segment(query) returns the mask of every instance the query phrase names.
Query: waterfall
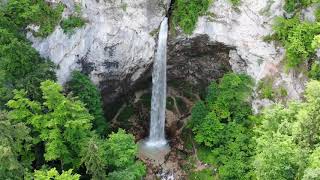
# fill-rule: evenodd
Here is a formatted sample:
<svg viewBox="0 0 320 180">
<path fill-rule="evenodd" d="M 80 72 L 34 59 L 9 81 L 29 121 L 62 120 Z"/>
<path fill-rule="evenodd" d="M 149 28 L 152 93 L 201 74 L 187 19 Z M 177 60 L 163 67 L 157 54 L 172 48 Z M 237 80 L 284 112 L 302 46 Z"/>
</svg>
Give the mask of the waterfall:
<svg viewBox="0 0 320 180">
<path fill-rule="evenodd" d="M 166 75 L 167 47 L 168 25 L 168 18 L 165 17 L 161 24 L 159 34 L 158 41 L 158 45 L 155 58 L 153 67 L 152 80 L 152 84 L 153 84 L 152 88 L 151 111 L 151 116 L 150 131 L 149 138 L 147 142 L 147 146 L 162 146 L 166 144 L 165 133 L 165 121 L 166 99 L 167 78 Z"/>
</svg>

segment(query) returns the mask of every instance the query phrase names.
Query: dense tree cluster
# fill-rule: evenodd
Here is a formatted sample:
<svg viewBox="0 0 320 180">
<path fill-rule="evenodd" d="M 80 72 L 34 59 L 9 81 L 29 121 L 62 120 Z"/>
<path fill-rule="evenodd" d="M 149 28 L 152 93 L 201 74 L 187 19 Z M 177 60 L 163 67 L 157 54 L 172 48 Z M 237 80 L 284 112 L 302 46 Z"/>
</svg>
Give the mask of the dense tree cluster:
<svg viewBox="0 0 320 180">
<path fill-rule="evenodd" d="M 250 176 L 250 160 L 248 157 L 252 156 L 253 144 L 252 138 L 253 134 L 252 127 L 254 123 L 250 117 L 252 114 L 250 105 L 248 101 L 251 93 L 253 83 L 250 77 L 246 75 L 239 75 L 231 73 L 232 74 L 227 74 L 221 79 L 219 84 L 212 82 L 208 89 L 208 93 L 206 99 L 197 103 L 194 107 L 192 111 L 191 127 L 195 135 L 195 141 L 205 146 L 210 149 L 208 157 L 210 162 L 216 163 L 219 167 L 219 175 L 224 179 L 248 179 Z"/>
<path fill-rule="evenodd" d="M 101 96 L 99 91 L 97 87 L 92 83 L 89 77 L 82 73 L 78 71 L 74 71 L 72 74 L 70 81 L 67 83 L 66 88 L 69 92 L 71 92 L 74 96 L 78 97 L 80 101 L 84 103 L 90 114 L 94 116 L 93 126 L 97 133 L 101 135 L 105 135 L 107 133 L 108 125 L 104 117 L 102 106 Z"/>
<path fill-rule="evenodd" d="M 62 87 L 50 80 L 41 83 L 41 88 L 43 96 L 43 102 L 29 100 L 26 96 L 26 92 L 22 90 L 18 91 L 14 91 L 14 98 L 8 102 L 9 112 L 1 114 L 1 141 L 0 152 L 4 152 L 0 155 L 0 164 L 5 165 L 0 167 L 0 177 L 13 177 L 19 179 L 28 174 L 32 169 L 32 163 L 68 171 L 59 175 L 57 171 L 53 169 L 47 171 L 46 169 L 35 172 L 34 176 L 43 179 L 43 176 L 55 177 L 62 176 L 71 176 L 75 179 L 80 176 L 71 175 L 70 168 L 81 173 L 80 169 L 83 164 L 88 172 L 94 180 L 108 177 L 111 179 L 122 179 L 119 177 L 125 177 L 133 180 L 145 175 L 145 167 L 141 162 L 136 161 L 137 147 L 133 136 L 120 129 L 117 133 L 111 133 L 107 139 L 100 138 L 91 128 L 93 117 L 82 102 L 70 96 L 66 96 L 62 94 Z M 41 153 L 41 145 L 44 145 L 44 152 Z M 44 162 L 39 161 L 44 158 Z"/>
<path fill-rule="evenodd" d="M 319 163 L 320 127 L 319 115 L 320 107 L 320 81 L 311 81 L 307 86 L 305 97 L 307 101 L 303 102 L 294 102 L 285 107 L 281 105 L 277 105 L 264 111 L 261 116 L 261 125 L 256 128 L 257 135 L 256 139 L 257 145 L 256 150 L 256 154 L 254 157 L 254 162 L 255 172 L 258 179 L 318 179 L 320 174 L 319 173 L 320 168 Z"/>
<path fill-rule="evenodd" d="M 210 85 L 207 97 L 205 101 L 201 101 L 195 105 L 192 112 L 191 127 L 194 134 L 195 141 L 201 145 L 206 147 L 207 151 L 202 160 L 218 167 L 219 178 L 224 179 L 259 179 L 263 180 L 276 179 L 299 179 L 308 180 L 319 179 L 320 175 L 320 159 L 319 155 L 320 139 L 320 82 L 313 80 L 306 85 L 305 102 L 292 102 L 285 106 L 277 104 L 264 110 L 260 115 L 252 116 L 248 102 L 248 98 L 251 90 L 251 82 L 249 78 L 242 75 L 228 74 L 223 77 L 218 85 L 215 82 Z"/>
</svg>

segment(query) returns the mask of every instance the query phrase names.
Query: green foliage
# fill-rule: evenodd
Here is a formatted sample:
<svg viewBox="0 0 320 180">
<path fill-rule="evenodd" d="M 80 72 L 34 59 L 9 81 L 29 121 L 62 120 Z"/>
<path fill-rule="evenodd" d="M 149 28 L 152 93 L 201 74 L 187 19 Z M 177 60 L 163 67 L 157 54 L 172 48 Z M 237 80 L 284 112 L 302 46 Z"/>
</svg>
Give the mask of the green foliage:
<svg viewBox="0 0 320 180">
<path fill-rule="evenodd" d="M 255 157 L 254 165 L 257 178 L 262 180 L 273 179 L 285 180 L 286 179 L 294 179 L 297 175 L 300 161 L 299 148 L 297 148 L 290 137 L 280 134 L 274 133 L 272 137 L 265 137 L 263 136 L 257 139 L 257 151 L 256 149 L 257 154 Z"/>
<path fill-rule="evenodd" d="M 106 135 L 109 126 L 104 117 L 102 106 L 101 96 L 100 92 L 96 86 L 92 83 L 89 77 L 85 75 L 78 71 L 74 71 L 72 74 L 71 79 L 67 84 L 67 90 L 72 93 L 79 98 L 80 101 L 84 103 L 90 114 L 94 116 L 93 127 L 93 129 L 95 129 L 97 133 L 103 136 Z"/>
<path fill-rule="evenodd" d="M 41 58 L 39 54 L 35 49 L 31 47 L 31 44 L 23 40 L 19 39 L 12 33 L 5 29 L 0 29 L 0 75 L 1 73 L 0 82 L 0 91 L 1 95 L 0 102 L 0 107 L 3 107 L 6 102 L 13 97 L 12 93 L 13 89 L 26 89 L 29 98 L 39 100 L 41 97 L 41 95 L 39 87 L 41 82 L 47 79 L 55 79 L 54 67 L 52 63 L 45 59 Z"/>
<path fill-rule="evenodd" d="M 320 80 L 320 65 L 318 61 L 315 61 L 312 65 L 308 75 L 309 75 L 309 77 L 316 80 Z"/>
<path fill-rule="evenodd" d="M 294 0 L 285 0 L 284 10 L 288 12 L 292 12 L 296 9 L 297 5 L 296 1 Z"/>
<path fill-rule="evenodd" d="M 320 142 L 320 130 L 319 132 L 320 126 L 320 98 L 319 100 L 320 94 L 319 95 L 320 87 L 320 82 L 316 81 L 311 81 L 307 84 L 306 95 L 305 93 L 306 99 L 306 103 L 302 104 L 303 108 L 300 109 L 297 113 L 297 120 L 294 125 L 294 129 L 293 134 L 296 140 L 298 140 L 300 146 L 304 148 L 310 149 L 314 149 Z"/>
<path fill-rule="evenodd" d="M 320 176 L 320 149 L 318 146 L 312 153 L 309 157 L 308 160 L 308 165 L 304 172 L 304 176 L 303 176 L 302 180 L 318 180 Z"/>
<path fill-rule="evenodd" d="M 72 170 L 65 171 L 60 174 L 59 173 L 55 168 L 53 168 L 49 170 L 44 169 L 40 170 L 36 170 L 34 173 L 34 180 L 50 180 L 48 179 L 57 180 L 78 180 L 80 179 L 80 175 L 76 174 L 72 174 Z"/>
<path fill-rule="evenodd" d="M 209 153 L 205 159 L 206 162 L 213 162 L 219 166 L 218 171 L 222 179 L 242 179 L 250 177 L 250 166 L 247 164 L 251 161 L 248 157 L 252 155 L 253 146 L 252 138 L 253 134 L 251 130 L 253 123 L 250 118 L 251 110 L 248 99 L 251 94 L 253 82 L 249 76 L 230 73 L 225 75 L 221 80 L 219 84 L 213 82 L 209 87 L 208 93 L 205 102 L 199 101 L 192 110 L 191 124 L 195 137 L 196 142 L 200 143 L 211 149 L 211 153 Z"/>
<path fill-rule="evenodd" d="M 192 172 L 188 177 L 189 180 L 212 180 L 214 178 L 212 174 L 213 170 L 209 169 L 204 169 L 204 170 Z"/>
<path fill-rule="evenodd" d="M 214 153 L 212 153 L 211 148 L 205 147 L 207 146 L 203 146 L 199 145 L 201 146 L 197 146 L 197 154 L 196 154 L 199 160 L 202 162 L 213 165 L 216 164 L 216 159 L 215 159 L 216 157 Z"/>
<path fill-rule="evenodd" d="M 317 23 L 318 22 L 320 22 L 320 9 L 319 6 L 316 10 L 315 15 Z"/>
<path fill-rule="evenodd" d="M 25 97 L 25 93 L 22 91 L 16 91 L 14 99 L 8 102 L 8 106 L 13 110 L 8 113 L 10 118 L 18 122 L 25 122 L 33 127 L 34 130 L 38 133 L 41 140 L 45 142 L 45 148 L 46 150 L 44 156 L 47 161 L 60 160 L 62 165 L 69 164 L 73 167 L 79 167 L 80 163 L 80 159 L 79 155 L 83 144 L 87 138 L 91 135 L 90 128 L 91 130 L 91 122 L 93 118 L 84 107 L 83 103 L 64 96 L 61 92 L 63 87 L 51 81 L 46 81 L 40 84 L 43 95 L 44 102 L 41 106 L 39 102 L 31 101 Z"/>
<path fill-rule="evenodd" d="M 71 16 L 66 19 L 62 20 L 60 24 L 62 28 L 64 31 L 64 33 L 71 34 L 75 32 L 73 31 L 77 28 L 80 28 L 84 26 L 86 22 L 85 23 L 84 19 L 78 16 Z"/>
<path fill-rule="evenodd" d="M 108 139 L 105 144 L 107 150 L 106 153 L 107 164 L 115 170 L 107 175 L 109 179 L 119 180 L 123 179 L 134 180 L 138 179 L 145 175 L 146 171 L 145 166 L 139 161 L 135 161 L 136 156 L 137 152 L 137 146 L 134 142 L 134 137 L 130 134 L 126 134 L 125 130 L 119 129 L 117 133 L 110 134 Z"/>
<path fill-rule="evenodd" d="M 106 168 L 107 164 L 106 151 L 108 151 L 109 150 L 105 148 L 103 140 L 99 139 L 99 137 L 92 137 L 84 146 L 84 147 L 81 153 L 82 153 L 82 162 L 85 166 L 88 174 L 92 175 L 92 180 L 95 180 L 106 179 Z"/>
<path fill-rule="evenodd" d="M 307 85 L 305 96 L 306 100 L 305 102 L 296 102 L 290 103 L 287 108 L 280 105 L 274 106 L 264 111 L 261 116 L 261 124 L 256 129 L 257 136 L 256 140 L 257 144 L 256 149 L 256 154 L 254 157 L 254 161 L 255 173 L 258 179 L 317 179 L 319 176 L 319 160 L 320 130 L 319 116 L 320 102 L 320 82 L 316 81 L 310 81 Z"/>
<path fill-rule="evenodd" d="M 239 0 L 230 0 L 234 7 L 235 6 L 236 6 L 240 4 L 242 2 Z"/>
<path fill-rule="evenodd" d="M 283 98 L 287 96 L 287 90 L 282 86 L 274 87 L 274 80 L 271 78 L 273 77 L 268 77 L 259 81 L 257 90 L 259 94 L 260 98 L 264 98 L 272 100 L 274 100 L 277 98 Z"/>
<path fill-rule="evenodd" d="M 188 0 L 188 3 L 184 0 L 176 0 L 174 6 L 173 16 L 173 20 L 174 24 L 181 27 L 183 31 L 187 34 L 191 34 L 195 28 L 199 16 L 204 15 L 204 13 L 208 10 L 210 3 L 211 5 L 211 0 Z"/>
<path fill-rule="evenodd" d="M 299 20 L 299 16 L 295 16 L 294 18 L 290 19 L 286 19 L 281 17 L 277 18 L 273 27 L 275 34 L 275 38 L 281 42 L 284 46 L 286 50 L 286 65 L 290 68 L 294 68 L 303 63 L 315 53 L 315 50 L 312 45 L 315 35 L 320 34 L 320 23 L 302 22 Z"/>
<path fill-rule="evenodd" d="M 273 87 L 273 81 L 271 81 L 268 79 L 263 79 L 265 80 L 261 80 L 258 85 L 258 88 L 260 92 L 261 96 L 261 98 L 274 99 L 275 95 L 275 93 Z"/>
<path fill-rule="evenodd" d="M 141 162 L 139 161 L 137 161 L 133 164 L 124 169 L 122 169 L 122 168 L 116 171 L 114 171 L 108 174 L 108 179 L 113 180 L 124 180 L 122 179 L 131 180 L 138 180 L 142 178 L 146 173 L 146 169 L 145 165 Z"/>
<path fill-rule="evenodd" d="M 290 13 L 295 11 L 296 9 L 305 8 L 309 6 L 313 3 L 319 3 L 320 1 L 318 0 L 299 0 L 301 1 L 295 0 L 285 0 L 284 10 Z"/>
<path fill-rule="evenodd" d="M 134 136 L 130 134 L 126 134 L 125 130 L 119 129 L 117 133 L 114 133 L 110 134 L 106 144 L 108 150 L 107 154 L 108 164 L 114 166 L 118 168 L 126 167 L 134 162 L 136 153 L 137 153 L 137 146 L 134 142 Z"/>
<path fill-rule="evenodd" d="M 12 21 L 18 26 L 23 28 L 30 24 L 40 25 L 40 30 L 34 34 L 43 37 L 47 36 L 52 33 L 55 27 L 61 19 L 61 15 L 64 9 L 64 7 L 61 3 L 55 8 L 50 7 L 44 0 L 9 0 L 4 9 L 4 15 Z"/>
<path fill-rule="evenodd" d="M 117 133 L 110 134 L 108 139 L 102 140 L 97 137 L 91 138 L 85 147 L 83 153 L 82 151 L 83 156 L 82 160 L 87 168 L 87 173 L 91 174 L 94 180 L 106 179 L 106 171 L 107 167 L 110 170 L 108 174 L 108 179 L 123 180 L 121 179 L 135 180 L 140 178 L 145 175 L 146 172 L 145 167 L 140 161 L 136 161 L 137 145 L 135 144 L 133 135 L 127 133 L 123 130 L 119 129 Z"/>
<path fill-rule="evenodd" d="M 31 152 L 32 140 L 33 140 L 30 134 L 30 130 L 25 124 L 21 122 L 15 123 L 8 120 L 5 113 L 0 112 L 0 165 L 1 163 L 0 170 L 0 179 L 19 179 L 23 177 L 25 169 L 31 169 L 31 163 L 33 159 L 33 153 Z"/>
<path fill-rule="evenodd" d="M 320 35 L 315 35 L 313 40 L 311 46 L 313 49 L 318 49 L 320 46 Z"/>
</svg>

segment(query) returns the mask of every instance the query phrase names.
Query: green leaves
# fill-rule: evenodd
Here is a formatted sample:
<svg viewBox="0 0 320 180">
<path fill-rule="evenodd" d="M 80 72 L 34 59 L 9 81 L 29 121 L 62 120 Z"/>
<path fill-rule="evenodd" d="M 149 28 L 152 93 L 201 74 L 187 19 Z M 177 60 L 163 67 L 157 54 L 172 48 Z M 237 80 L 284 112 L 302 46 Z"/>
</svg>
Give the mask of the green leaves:
<svg viewBox="0 0 320 180">
<path fill-rule="evenodd" d="M 199 16 L 204 15 L 208 8 L 211 3 L 211 0 L 188 0 L 188 3 L 184 0 L 176 0 L 174 5 L 173 20 L 174 23 L 182 28 L 183 31 L 187 34 L 192 34 L 192 33 L 196 26 L 197 21 Z"/>
<path fill-rule="evenodd" d="M 28 24 L 35 24 L 40 26 L 39 31 L 33 34 L 43 37 L 45 37 L 52 33 L 55 27 L 61 19 L 61 15 L 65 7 L 61 3 L 55 8 L 51 7 L 43 0 L 9 0 L 5 7 L 3 12 L 5 16 L 9 17 L 11 21 L 21 28 L 25 28 Z"/>
<path fill-rule="evenodd" d="M 69 92 L 71 92 L 74 96 L 78 97 L 80 101 L 82 101 L 85 105 L 85 106 L 94 117 L 93 126 L 93 128 L 99 135 L 104 136 L 106 135 L 108 130 L 109 126 L 104 117 L 104 115 L 102 107 L 102 102 L 100 92 L 96 86 L 92 83 L 89 77 L 85 75 L 78 71 L 74 71 L 72 74 L 71 80 L 67 83 L 66 87 Z"/>
<path fill-rule="evenodd" d="M 45 142 L 46 153 L 44 154 L 46 161 L 59 160 L 66 164 L 70 164 L 74 167 L 78 167 L 80 164 L 80 159 L 79 155 L 81 150 L 82 145 L 91 134 L 91 122 L 93 118 L 85 108 L 83 104 L 79 101 L 66 97 L 61 93 L 63 87 L 49 80 L 41 83 L 41 88 L 43 95 L 44 102 L 41 107 L 39 102 L 31 101 L 25 97 L 26 93 L 22 91 L 16 91 L 14 99 L 8 102 L 8 106 L 13 109 L 9 114 L 10 118 L 18 122 L 25 122 L 32 126 L 34 131 L 39 134 L 40 139 Z"/>
<path fill-rule="evenodd" d="M 275 33 L 276 39 L 282 43 L 286 49 L 286 63 L 289 68 L 293 68 L 297 67 L 304 62 L 309 58 L 315 53 L 314 44 L 314 37 L 320 33 L 320 23 L 302 22 L 299 20 L 299 16 L 295 16 L 294 18 L 290 19 L 286 19 L 282 17 L 277 18 L 273 27 Z"/>
<path fill-rule="evenodd" d="M 309 6 L 314 3 L 319 3 L 320 1 L 318 0 L 285 0 L 284 10 L 288 12 L 288 13 L 292 13 L 293 12 L 297 9 L 301 8 L 305 8 Z"/>
<path fill-rule="evenodd" d="M 84 26 L 85 24 L 85 23 L 84 19 L 78 16 L 69 16 L 71 17 L 67 17 L 69 18 L 67 19 L 62 20 L 60 24 L 62 28 L 64 31 L 64 33 L 71 34 L 74 32 L 75 28 L 80 28 Z"/>
<path fill-rule="evenodd" d="M 134 142 L 134 136 L 130 134 L 126 134 L 124 130 L 120 129 L 119 129 L 117 133 L 114 133 L 110 134 L 108 139 L 106 143 L 106 147 L 108 150 L 107 152 L 108 164 L 114 166 L 118 168 L 126 167 L 134 162 L 136 153 L 137 153 L 137 146 Z"/>
<path fill-rule="evenodd" d="M 0 81 L 0 107 L 2 108 L 7 101 L 13 97 L 12 91 L 15 89 L 25 89 L 29 98 L 38 100 L 41 99 L 41 92 L 39 88 L 40 84 L 43 80 L 51 79 L 55 79 L 55 75 L 53 63 L 45 59 L 41 58 L 37 51 L 31 47 L 29 43 L 21 39 L 14 34 L 9 32 L 7 29 L 2 29 L 0 23 L 0 72 L 1 76 Z"/>
<path fill-rule="evenodd" d="M 110 173 L 109 172 L 108 179 L 113 180 L 124 180 L 122 179 L 131 180 L 138 180 L 146 174 L 146 170 L 145 166 L 142 162 L 138 161 L 135 162 L 135 163 L 131 165 L 124 169 L 119 169 L 118 171 L 114 171 Z"/>
<path fill-rule="evenodd" d="M 209 86 L 207 96 L 205 102 L 201 101 L 196 104 L 192 110 L 191 120 L 191 124 L 190 124 L 195 135 L 195 141 L 209 147 L 211 151 L 209 156 L 213 159 L 206 161 L 214 162 L 218 165 L 219 177 L 223 179 L 249 179 L 251 168 L 248 157 L 253 154 L 253 145 L 252 138 L 253 134 L 251 128 L 253 124 L 250 118 L 251 110 L 248 100 L 251 94 L 253 82 L 249 76 L 230 73 L 227 74 L 221 79 L 219 84 L 214 82 Z"/>
<path fill-rule="evenodd" d="M 258 146 L 257 147 L 257 154 L 254 162 L 255 172 L 258 179 L 277 179 L 282 180 L 289 179 L 293 179 L 297 176 L 301 158 L 299 149 L 294 143 L 292 139 L 288 136 L 279 134 L 274 132 L 273 137 L 265 137 L 263 136 L 257 139 Z"/>
<path fill-rule="evenodd" d="M 41 89 L 43 96 L 43 102 L 32 101 L 26 98 L 27 93 L 23 90 L 19 91 L 14 91 L 15 97 L 7 103 L 8 107 L 12 109 L 9 113 L 8 116 L 11 121 L 22 125 L 25 123 L 31 127 L 31 133 L 26 126 L 16 126 L 17 130 L 12 130 L 8 120 L 4 125 L 6 126 L 0 126 L 0 130 L 4 128 L 3 132 L 5 137 L 12 136 L 12 140 L 10 139 L 2 138 L 2 131 L 0 131 L 0 140 L 5 145 L 7 141 L 8 146 L 0 146 L 0 150 L 6 156 L 0 157 L 9 164 L 7 167 L 14 168 L 21 177 L 24 172 L 23 167 L 23 161 L 32 155 L 29 151 L 32 145 L 42 141 L 45 146 L 45 150 L 44 157 L 46 161 L 60 161 L 61 168 L 79 168 L 82 163 L 87 167 L 87 173 L 91 174 L 93 179 L 105 179 L 109 168 L 110 178 L 115 179 L 128 176 L 129 179 L 136 179 L 145 175 L 145 167 L 138 161 L 136 161 L 137 147 L 134 141 L 134 137 L 121 129 L 116 133 L 110 134 L 108 140 L 101 139 L 91 131 L 91 122 L 93 118 L 85 107 L 83 103 L 69 96 L 67 97 L 62 94 L 62 87 L 56 83 L 48 80 L 41 83 Z M 78 179 L 79 175 L 71 175 L 71 170 L 59 175 L 55 169 L 48 170 L 35 171 L 35 179 L 43 179 L 50 178 L 61 179 L 65 178 Z M 8 176 L 9 170 L 0 168 L 0 175 Z M 18 147 L 12 147 L 10 146 L 15 139 Z M 33 140 L 29 138 L 29 133 L 36 136 Z M 22 148 L 23 144 L 29 145 Z M 29 164 L 33 161 L 29 159 Z M 12 131 L 12 135 L 8 135 Z"/>
<path fill-rule="evenodd" d="M 134 142 L 134 138 L 131 134 L 127 134 L 123 129 L 119 129 L 117 133 L 110 134 L 108 139 L 102 140 L 97 137 L 93 137 L 88 143 L 84 149 L 82 153 L 84 155 L 82 159 L 87 169 L 87 172 L 92 175 L 92 179 L 106 179 L 106 169 L 107 167 L 111 170 L 108 174 L 108 179 L 120 180 L 125 179 L 132 180 L 136 180 L 140 178 L 145 175 L 146 169 L 144 165 L 140 161 L 136 161 L 137 146 Z"/>
<path fill-rule="evenodd" d="M 30 129 L 24 123 L 20 122 L 12 122 L 7 118 L 6 113 L 0 112 L 0 165 L 1 163 L 0 170 L 0 179 L 19 179 L 23 177 L 25 168 L 27 169 L 31 168 L 31 164 L 34 156 L 31 150 L 32 142 L 33 139 L 30 135 Z"/>
<path fill-rule="evenodd" d="M 104 141 L 98 137 L 97 136 L 93 136 L 85 145 L 84 143 L 84 147 L 81 153 L 82 153 L 82 158 L 81 160 L 84 164 L 87 170 L 87 173 L 91 175 L 93 180 L 97 180 L 104 179 L 106 178 L 106 174 L 107 160 L 106 153 L 108 150 L 104 145 Z"/>
<path fill-rule="evenodd" d="M 295 102 L 291 103 L 286 107 L 279 105 L 274 106 L 264 111 L 261 116 L 261 124 L 255 128 L 257 145 L 254 160 L 255 173 L 258 179 L 319 179 L 319 157 L 318 148 L 320 144 L 320 111 L 320 81 L 312 81 L 307 84 L 305 98 L 306 96 L 306 102 Z"/>
<path fill-rule="evenodd" d="M 46 180 L 50 179 L 59 180 L 78 180 L 80 179 L 80 175 L 78 174 L 72 174 L 72 169 L 71 169 L 67 171 L 62 172 L 62 174 L 58 174 L 60 173 L 54 168 L 53 168 L 49 170 L 44 169 L 40 170 L 36 170 L 34 173 L 34 180 Z"/>
</svg>

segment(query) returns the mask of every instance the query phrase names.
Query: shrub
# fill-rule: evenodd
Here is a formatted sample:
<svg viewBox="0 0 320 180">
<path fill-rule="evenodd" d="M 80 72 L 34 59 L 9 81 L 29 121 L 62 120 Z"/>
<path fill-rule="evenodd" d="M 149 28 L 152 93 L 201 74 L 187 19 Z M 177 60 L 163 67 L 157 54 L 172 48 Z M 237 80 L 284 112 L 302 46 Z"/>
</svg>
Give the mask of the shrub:
<svg viewBox="0 0 320 180">
<path fill-rule="evenodd" d="M 285 0 L 284 10 L 290 13 L 295 11 L 296 9 L 305 8 L 309 6 L 314 3 L 319 3 L 320 1 L 318 0 L 299 0 L 301 1 L 297 0 Z"/>
<path fill-rule="evenodd" d="M 71 16 L 67 19 L 64 19 L 60 24 L 62 28 L 64 31 L 64 33 L 71 34 L 75 32 L 73 31 L 77 28 L 83 27 L 85 25 L 85 21 L 81 17 L 75 16 Z"/>
<path fill-rule="evenodd" d="M 294 68 L 298 66 L 303 63 L 307 59 L 314 55 L 315 51 L 312 45 L 315 35 L 320 34 L 320 24 L 316 23 L 306 22 L 301 22 L 298 16 L 291 19 L 287 19 L 280 17 L 276 19 L 276 23 L 274 24 L 273 28 L 275 32 L 275 39 L 280 41 L 284 46 L 286 50 L 286 65 L 290 68 Z"/>
<path fill-rule="evenodd" d="M 174 24 L 181 27 L 183 31 L 187 34 L 192 34 L 192 33 L 196 26 L 197 21 L 199 16 L 204 15 L 204 13 L 208 10 L 210 3 L 211 5 L 211 0 L 188 0 L 188 2 L 185 1 L 187 0 L 176 0 L 174 5 L 173 20 Z"/>
<path fill-rule="evenodd" d="M 234 6 L 235 6 L 239 5 L 241 1 L 239 0 L 230 0 L 233 5 Z"/>
<path fill-rule="evenodd" d="M 261 98 L 271 99 L 272 101 L 273 97 L 274 99 L 275 93 L 273 89 L 273 82 L 271 81 L 265 81 L 263 80 L 259 82 L 258 88 L 260 92 Z"/>
<path fill-rule="evenodd" d="M 317 61 L 313 63 L 310 71 L 309 72 L 309 77 L 313 79 L 320 80 L 320 66 L 318 61 Z"/>
</svg>

